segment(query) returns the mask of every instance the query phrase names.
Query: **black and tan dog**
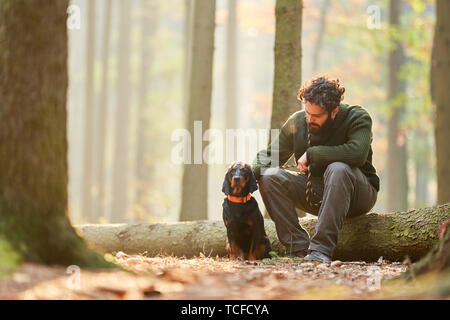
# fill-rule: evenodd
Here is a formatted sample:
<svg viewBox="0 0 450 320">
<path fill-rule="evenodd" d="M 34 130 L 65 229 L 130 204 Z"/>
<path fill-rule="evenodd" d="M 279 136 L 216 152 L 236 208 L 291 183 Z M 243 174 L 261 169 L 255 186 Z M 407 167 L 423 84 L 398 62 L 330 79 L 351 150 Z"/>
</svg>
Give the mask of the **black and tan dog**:
<svg viewBox="0 0 450 320">
<path fill-rule="evenodd" d="M 258 189 L 255 177 L 251 168 L 241 163 L 231 165 L 225 176 L 222 189 L 226 196 L 223 203 L 223 218 L 227 231 L 227 251 L 231 260 L 232 259 L 259 260 L 266 257 L 271 249 L 270 242 L 266 235 L 264 227 L 264 220 L 258 206 L 257 202 L 250 194 Z"/>
</svg>

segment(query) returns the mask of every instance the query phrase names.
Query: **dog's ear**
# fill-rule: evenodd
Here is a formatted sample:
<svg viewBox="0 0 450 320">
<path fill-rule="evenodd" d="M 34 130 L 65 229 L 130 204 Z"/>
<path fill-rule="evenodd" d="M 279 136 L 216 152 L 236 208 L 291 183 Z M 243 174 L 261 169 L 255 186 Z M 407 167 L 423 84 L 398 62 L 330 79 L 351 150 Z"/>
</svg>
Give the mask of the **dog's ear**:
<svg viewBox="0 0 450 320">
<path fill-rule="evenodd" d="M 253 193 L 254 191 L 258 190 L 258 187 L 255 176 L 252 169 L 250 167 L 248 170 L 250 175 L 249 186 L 249 193 Z"/>
<path fill-rule="evenodd" d="M 229 169 L 225 175 L 224 181 L 223 182 L 222 191 L 225 195 L 229 195 L 231 193 L 230 190 L 230 185 L 228 180 L 228 176 L 230 172 L 230 170 Z"/>
</svg>

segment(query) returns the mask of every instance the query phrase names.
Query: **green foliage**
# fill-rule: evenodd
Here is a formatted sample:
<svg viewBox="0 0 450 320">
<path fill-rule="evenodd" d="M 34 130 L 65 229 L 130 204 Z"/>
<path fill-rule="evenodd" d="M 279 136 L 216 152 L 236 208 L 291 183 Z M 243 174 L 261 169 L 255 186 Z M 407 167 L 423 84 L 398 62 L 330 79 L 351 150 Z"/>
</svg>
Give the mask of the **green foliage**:
<svg viewBox="0 0 450 320">
<path fill-rule="evenodd" d="M 279 257 L 278 253 L 274 251 L 270 251 L 269 254 L 271 257 L 272 258 L 278 258 Z"/>
<path fill-rule="evenodd" d="M 421 13 L 425 10 L 426 6 L 426 3 L 422 0 L 409 0 L 410 4 L 416 13 Z"/>
</svg>

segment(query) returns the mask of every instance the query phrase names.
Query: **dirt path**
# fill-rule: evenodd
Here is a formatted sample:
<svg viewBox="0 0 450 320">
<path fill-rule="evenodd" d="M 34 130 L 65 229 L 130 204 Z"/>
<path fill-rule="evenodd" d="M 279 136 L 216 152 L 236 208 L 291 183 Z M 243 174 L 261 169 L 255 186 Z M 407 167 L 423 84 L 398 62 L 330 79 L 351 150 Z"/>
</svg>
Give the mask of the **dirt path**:
<svg viewBox="0 0 450 320">
<path fill-rule="evenodd" d="M 0 278 L 0 298 L 5 299 L 317 299 L 367 299 L 376 298 L 383 280 L 393 277 L 406 270 L 406 266 L 396 263 L 335 262 L 331 264 L 318 264 L 285 258 L 280 258 L 254 262 L 231 261 L 223 258 L 200 257 L 192 259 L 169 257 L 159 257 L 129 256 L 121 253 L 116 257 L 111 257 L 115 262 L 131 272 L 122 271 L 80 270 L 76 267 L 66 268 L 47 267 L 27 264 L 22 266 L 7 278 Z"/>
</svg>

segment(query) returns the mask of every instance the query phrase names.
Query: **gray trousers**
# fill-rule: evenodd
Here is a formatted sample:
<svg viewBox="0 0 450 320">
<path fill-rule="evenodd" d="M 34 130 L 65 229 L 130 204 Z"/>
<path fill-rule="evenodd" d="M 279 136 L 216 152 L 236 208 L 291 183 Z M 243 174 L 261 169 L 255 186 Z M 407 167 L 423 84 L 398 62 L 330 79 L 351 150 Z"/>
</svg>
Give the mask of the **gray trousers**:
<svg viewBox="0 0 450 320">
<path fill-rule="evenodd" d="M 270 168 L 265 170 L 258 181 L 261 195 L 266 208 L 271 218 L 275 222 L 277 234 L 280 241 L 286 248 L 286 254 L 304 253 L 308 250 L 315 250 L 332 257 L 338 238 L 338 234 L 346 218 L 362 215 L 370 211 L 373 207 L 377 199 L 377 192 L 359 168 L 353 168 L 342 162 L 332 162 L 325 171 L 323 177 L 312 177 L 312 186 L 318 195 L 317 197 L 313 196 L 312 201 L 322 201 L 320 208 L 312 207 L 306 202 L 306 192 L 307 176 L 302 173 L 291 173 L 278 168 Z M 295 207 L 314 215 L 319 216 L 314 235 L 310 238 L 308 233 L 302 228 L 299 222 Z"/>
</svg>

